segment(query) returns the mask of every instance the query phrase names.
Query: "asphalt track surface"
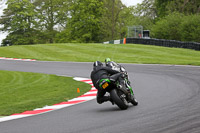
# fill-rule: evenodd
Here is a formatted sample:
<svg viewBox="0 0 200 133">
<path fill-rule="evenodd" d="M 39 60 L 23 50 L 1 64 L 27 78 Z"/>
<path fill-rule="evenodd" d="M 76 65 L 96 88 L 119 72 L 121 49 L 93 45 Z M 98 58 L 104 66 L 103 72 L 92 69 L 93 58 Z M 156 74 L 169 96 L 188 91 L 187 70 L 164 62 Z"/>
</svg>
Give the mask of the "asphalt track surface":
<svg viewBox="0 0 200 133">
<path fill-rule="evenodd" d="M 94 100 L 54 111 L 34 116 L 13 120 L 2 122 L 0 124 L 0 133 L 199 133 L 200 131 L 200 67 L 177 66 L 163 65 L 144 65 L 124 64 L 124 66 L 128 72 L 137 98 L 140 104 L 137 107 L 131 106 L 126 110 L 121 111 L 117 106 L 113 106 L 108 102 L 100 105 Z M 0 70 L 20 71 L 53 74 L 69 76 L 90 78 L 89 77 L 92 67 L 92 63 L 81 63 L 59 62 L 42 62 L 40 61 L 34 62 L 12 61 L 0 60 Z"/>
</svg>

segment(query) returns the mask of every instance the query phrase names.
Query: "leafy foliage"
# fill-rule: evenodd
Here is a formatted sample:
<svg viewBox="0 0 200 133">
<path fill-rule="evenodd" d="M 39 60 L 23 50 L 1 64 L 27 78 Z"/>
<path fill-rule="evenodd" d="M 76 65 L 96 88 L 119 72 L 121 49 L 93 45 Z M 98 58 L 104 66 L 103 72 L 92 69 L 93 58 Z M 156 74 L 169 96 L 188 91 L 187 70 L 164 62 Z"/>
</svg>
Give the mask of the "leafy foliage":
<svg viewBox="0 0 200 133">
<path fill-rule="evenodd" d="M 24 31 L 33 27 L 31 26 L 35 24 L 34 18 L 35 19 L 36 12 L 34 11 L 34 7 L 30 2 L 29 0 L 8 0 L 7 2 L 8 6 L 9 7 L 4 10 L 4 16 L 3 14 L 1 21 L 0 19 L 0 24 L 2 24 L 5 26 L 0 30 L 5 31 L 9 31 L 13 32 L 21 30 L 23 30 Z"/>
<path fill-rule="evenodd" d="M 129 7 L 129 8 L 131 12 L 132 16 L 130 15 L 129 14 L 129 18 L 131 18 L 131 22 L 130 20 L 128 26 L 138 25 L 142 25 L 144 29 L 151 29 L 152 25 L 153 25 L 156 18 L 156 9 L 154 0 L 144 0 L 142 3 L 137 5 L 138 6 Z"/>
<path fill-rule="evenodd" d="M 154 37 L 160 39 L 167 39 L 176 40 L 180 40 L 180 35 L 181 33 L 179 31 L 179 26 L 182 20 L 182 14 L 178 13 L 174 13 L 172 14 L 168 16 L 167 16 L 159 21 L 153 26 L 151 30 L 152 32 L 152 37 Z"/>
<path fill-rule="evenodd" d="M 125 26 L 126 26 L 125 23 L 124 15 L 121 15 L 124 13 L 125 7 L 122 3 L 121 0 L 103 0 L 104 2 L 104 14 L 103 14 L 101 23 L 102 23 L 101 31 L 102 33 L 102 37 L 106 40 L 110 40 L 119 39 L 123 33 L 125 31 L 121 28 Z"/>
<path fill-rule="evenodd" d="M 46 37 L 47 42 L 52 43 L 54 42 L 55 34 L 56 36 L 57 31 L 59 31 L 59 28 L 65 28 L 65 25 L 67 21 L 68 9 L 69 4 L 69 0 L 35 0 L 35 2 L 33 3 L 37 12 L 37 28 L 41 30 L 46 33 L 47 36 Z"/>
<path fill-rule="evenodd" d="M 101 0 L 83 0 L 85 1 L 79 0 L 74 0 L 71 6 L 70 7 L 70 16 L 69 21 L 67 24 L 67 29 L 61 34 L 64 35 L 68 35 L 69 40 L 75 40 L 78 42 L 95 42 L 99 41 L 98 37 L 99 37 L 100 24 L 100 20 L 102 15 L 103 7 L 103 2 L 102 4 Z"/>
<path fill-rule="evenodd" d="M 127 7 L 119 0 L 30 0 L 8 0 L 7 3 L 8 7 L 4 10 L 4 14 L 0 19 L 0 24 L 4 26 L 0 30 L 9 32 L 9 34 L 3 42 L 5 46 L 7 43 L 15 45 L 26 44 L 49 43 L 53 43 L 60 42 L 58 43 L 75 42 L 101 42 L 110 40 L 121 39 L 127 36 L 127 26 L 142 25 L 144 30 L 150 30 L 152 37 L 156 38 L 169 39 L 188 41 L 199 41 L 198 36 L 200 35 L 198 31 L 199 24 L 200 2 L 199 0 L 142 0 L 144 1 L 136 6 Z"/>
<path fill-rule="evenodd" d="M 167 7 L 168 3 L 172 0 L 155 0 L 156 10 L 157 8 L 157 13 L 158 17 L 162 17 L 161 18 L 167 15 Z"/>
<path fill-rule="evenodd" d="M 19 31 L 15 31 L 9 34 L 6 38 L 6 39 L 3 40 L 3 44 L 6 45 L 6 44 L 19 45 L 34 44 L 42 43 L 46 43 L 44 39 L 42 38 L 46 38 L 46 35 L 43 33 L 37 30 L 31 29 L 24 31 L 17 30 Z"/>
<path fill-rule="evenodd" d="M 167 16 L 159 21 L 153 26 L 152 31 L 152 36 L 156 38 L 163 39 L 167 39 L 185 41 L 193 41 L 200 42 L 200 37 L 199 39 L 200 31 L 200 15 L 189 15 L 189 16 L 179 13 L 175 12 Z"/>
<path fill-rule="evenodd" d="M 7 0 L 8 8 L 4 10 L 4 15 L 0 20 L 0 24 L 4 25 L 4 27 L 0 30 L 5 31 L 9 31 L 10 34 L 7 36 L 6 40 L 9 40 L 11 44 L 33 44 L 33 38 L 31 37 L 34 30 L 35 22 L 35 18 L 36 12 L 34 11 L 34 7 L 30 2 L 29 0 Z M 4 39 L 4 43 L 6 43 L 5 41 Z"/>
<path fill-rule="evenodd" d="M 200 15 L 192 15 L 188 16 L 184 16 L 186 17 L 182 18 L 182 21 L 180 25 L 180 31 L 179 31 L 181 34 L 181 40 L 184 41 L 191 41 L 200 42 Z"/>
<path fill-rule="evenodd" d="M 178 11 L 179 12 L 187 15 L 196 14 L 200 13 L 200 1 L 198 0 L 173 0 L 169 2 L 167 6 L 168 7 L 166 7 L 169 12 L 170 13 L 176 11 Z"/>
</svg>

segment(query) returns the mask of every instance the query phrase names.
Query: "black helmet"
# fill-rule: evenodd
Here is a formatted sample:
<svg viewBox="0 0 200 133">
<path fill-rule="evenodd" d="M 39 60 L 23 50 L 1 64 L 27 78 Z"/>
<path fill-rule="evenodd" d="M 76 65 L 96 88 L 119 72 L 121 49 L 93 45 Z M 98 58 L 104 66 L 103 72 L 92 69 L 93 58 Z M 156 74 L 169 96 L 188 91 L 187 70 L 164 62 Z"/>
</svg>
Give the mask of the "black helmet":
<svg viewBox="0 0 200 133">
<path fill-rule="evenodd" d="M 95 61 L 97 62 L 94 62 L 93 67 L 102 66 L 104 65 L 99 61 Z"/>
<path fill-rule="evenodd" d="M 112 69 L 120 72 L 120 64 L 119 66 L 116 62 L 112 61 L 108 58 L 110 60 L 105 60 L 106 64 L 106 66 L 112 68 Z"/>
</svg>

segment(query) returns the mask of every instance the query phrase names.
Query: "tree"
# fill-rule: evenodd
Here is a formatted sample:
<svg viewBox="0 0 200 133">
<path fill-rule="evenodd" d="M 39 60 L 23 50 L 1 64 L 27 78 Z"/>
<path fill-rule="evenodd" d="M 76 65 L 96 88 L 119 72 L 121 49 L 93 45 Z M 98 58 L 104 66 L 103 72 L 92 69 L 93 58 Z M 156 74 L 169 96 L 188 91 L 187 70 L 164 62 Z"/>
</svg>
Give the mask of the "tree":
<svg viewBox="0 0 200 133">
<path fill-rule="evenodd" d="M 101 20 L 102 20 L 101 23 L 102 24 L 101 29 L 102 35 L 102 41 L 110 40 L 119 39 L 122 34 L 124 34 L 122 28 L 124 25 L 124 20 L 122 20 L 124 16 L 121 14 L 127 14 L 124 12 L 122 13 L 122 12 L 126 7 L 126 6 L 122 4 L 121 0 L 103 0 L 104 4 L 104 13 Z"/>
<path fill-rule="evenodd" d="M 157 12 L 157 16 L 161 18 L 167 15 L 167 7 L 168 3 L 172 0 L 155 0 L 155 4 Z"/>
<path fill-rule="evenodd" d="M 140 4 L 139 4 L 136 6 L 129 7 L 131 11 L 132 17 L 130 18 L 132 18 L 129 24 L 129 26 L 136 25 L 142 25 L 144 29 L 146 29 L 150 30 L 153 24 L 154 24 L 157 17 L 157 12 L 155 4 L 155 1 L 153 0 L 142 0 L 144 1 Z"/>
<path fill-rule="evenodd" d="M 35 44 L 39 44 L 39 43 L 41 44 L 46 43 L 44 39 L 45 37 L 43 33 L 37 30 L 33 29 L 28 29 L 30 30 L 22 31 L 20 30 L 9 33 L 10 34 L 6 37 L 7 38 L 3 40 L 3 45 L 8 45 L 6 44 L 13 45 L 20 45 Z"/>
<path fill-rule="evenodd" d="M 26 34 L 27 38 L 25 40 L 24 35 L 24 34 L 29 32 L 35 32 L 34 27 L 36 23 L 35 19 L 36 13 L 34 10 L 34 6 L 32 4 L 29 0 L 8 0 L 7 3 L 8 6 L 7 7 L 4 11 L 4 15 L 2 17 L 1 15 L 0 24 L 4 26 L 1 29 L 1 31 L 8 31 L 9 33 L 9 34 L 6 39 L 11 39 L 9 40 L 11 44 L 21 44 L 22 41 L 23 42 L 27 42 L 28 44 L 32 44 L 34 41 L 31 34 Z M 16 39 L 13 39 L 14 38 Z M 25 43 L 22 43 L 23 44 Z"/>
<path fill-rule="evenodd" d="M 127 28 L 129 25 L 131 21 L 132 23 L 132 16 L 130 8 L 124 7 L 122 11 L 120 11 L 118 21 L 116 27 L 116 32 L 118 32 L 118 35 L 116 37 L 117 39 L 121 39 L 127 36 L 127 29 L 129 28 Z"/>
<path fill-rule="evenodd" d="M 155 2 L 155 0 L 143 0 L 143 2 L 134 7 L 133 14 L 136 16 L 143 16 L 147 17 L 151 19 L 155 19 L 157 16 L 157 12 Z"/>
<path fill-rule="evenodd" d="M 102 0 L 73 0 L 70 7 L 70 15 L 68 23 L 66 24 L 66 28 L 64 31 L 57 35 L 57 37 L 61 37 L 63 41 L 67 41 L 86 42 L 98 42 L 101 40 L 99 39 L 100 33 L 100 24 L 101 26 L 100 20 L 102 16 L 103 8 L 103 3 L 100 1 Z M 60 42 L 59 40 L 61 39 L 58 39 L 59 43 Z"/>
<path fill-rule="evenodd" d="M 37 12 L 37 19 L 38 23 L 37 28 L 45 32 L 46 32 L 47 41 L 50 43 L 53 43 L 54 41 L 55 36 L 58 30 L 60 30 L 59 28 L 63 29 L 65 28 L 69 12 L 69 5 L 70 1 L 68 0 L 35 0 L 34 2 L 35 8 Z"/>
<path fill-rule="evenodd" d="M 181 34 L 181 40 L 184 41 L 189 41 L 200 42 L 200 15 L 196 14 L 192 15 L 186 16 L 184 16 L 181 23 L 179 27 L 179 31 Z"/>
<path fill-rule="evenodd" d="M 197 14 L 200 13 L 200 1 L 198 0 L 172 0 L 174 1 L 170 1 L 167 6 L 167 10 L 170 12 L 179 11 L 177 12 L 183 13 L 187 15 L 193 14 Z"/>
<path fill-rule="evenodd" d="M 34 17 L 36 14 L 36 12 L 34 12 L 34 6 L 28 1 L 30 0 L 9 0 L 7 1 L 8 7 L 4 10 L 4 14 L 2 17 L 1 15 L 0 24 L 4 25 L 3 26 L 2 31 L 9 31 L 26 30 L 32 28 L 31 26 L 34 24 L 35 24 Z"/>
<path fill-rule="evenodd" d="M 156 24 L 152 27 L 151 32 L 152 37 L 160 39 L 178 40 L 181 40 L 181 34 L 179 30 L 179 25 L 181 24 L 182 20 L 183 14 L 178 13 L 174 13 L 169 15 L 164 18 L 163 18 L 156 22 Z"/>
<path fill-rule="evenodd" d="M 194 14 L 199 14 L 200 12 L 200 1 L 198 0 L 155 0 L 156 4 L 156 7 L 158 16 L 162 18 L 163 17 L 173 12 L 179 12 L 187 15 Z"/>
<path fill-rule="evenodd" d="M 156 9 L 158 13 L 158 20 L 151 30 L 151 33 L 152 37 L 163 39 L 167 39 L 185 41 L 195 41 L 199 42 L 199 38 L 200 32 L 199 33 L 200 22 L 199 18 L 200 8 L 200 1 L 198 0 L 156 0 Z"/>
</svg>

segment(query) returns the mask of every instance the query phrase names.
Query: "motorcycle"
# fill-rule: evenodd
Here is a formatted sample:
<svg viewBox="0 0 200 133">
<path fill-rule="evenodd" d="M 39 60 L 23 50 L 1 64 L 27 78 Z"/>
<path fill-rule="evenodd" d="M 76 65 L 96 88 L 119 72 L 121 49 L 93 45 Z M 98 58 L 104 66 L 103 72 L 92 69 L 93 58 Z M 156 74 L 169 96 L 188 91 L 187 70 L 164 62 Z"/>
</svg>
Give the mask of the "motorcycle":
<svg viewBox="0 0 200 133">
<path fill-rule="evenodd" d="M 110 95 L 111 99 L 121 110 L 125 110 L 129 107 L 129 103 L 132 103 L 135 107 L 138 104 L 136 100 L 134 98 L 134 94 L 128 78 L 128 75 L 124 67 L 120 66 L 120 73 L 116 74 L 117 75 L 110 76 L 110 79 L 102 79 L 99 86 L 106 90 Z"/>
</svg>

